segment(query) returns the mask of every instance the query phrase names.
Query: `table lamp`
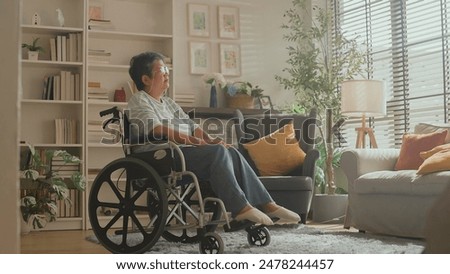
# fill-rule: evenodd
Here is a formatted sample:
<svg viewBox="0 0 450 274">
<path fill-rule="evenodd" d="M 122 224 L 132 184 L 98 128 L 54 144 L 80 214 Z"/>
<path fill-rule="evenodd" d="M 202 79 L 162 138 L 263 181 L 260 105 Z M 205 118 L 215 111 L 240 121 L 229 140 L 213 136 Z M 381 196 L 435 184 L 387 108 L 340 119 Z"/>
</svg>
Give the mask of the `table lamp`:
<svg viewBox="0 0 450 274">
<path fill-rule="evenodd" d="M 344 116 L 353 117 L 362 117 L 362 123 L 361 127 L 355 129 L 357 132 L 356 148 L 365 148 L 365 136 L 368 135 L 369 137 L 371 147 L 376 148 L 378 147 L 376 141 L 372 128 L 366 127 L 366 117 L 382 116 L 386 114 L 386 103 L 384 87 L 384 82 L 376 80 L 349 80 L 343 82 L 341 86 L 341 111 Z"/>
</svg>

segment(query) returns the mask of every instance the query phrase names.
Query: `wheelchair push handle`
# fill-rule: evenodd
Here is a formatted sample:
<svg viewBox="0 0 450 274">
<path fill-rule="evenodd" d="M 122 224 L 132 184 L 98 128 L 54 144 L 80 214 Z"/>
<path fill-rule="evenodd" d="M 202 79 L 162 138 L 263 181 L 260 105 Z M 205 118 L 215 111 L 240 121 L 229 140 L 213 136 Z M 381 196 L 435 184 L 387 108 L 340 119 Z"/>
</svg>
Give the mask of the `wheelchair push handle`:
<svg viewBox="0 0 450 274">
<path fill-rule="evenodd" d="M 111 114 L 113 114 L 114 119 L 115 118 L 119 118 L 119 111 L 117 107 L 118 106 L 115 106 L 111 108 L 106 110 L 101 111 L 100 114 L 101 117 Z"/>
<path fill-rule="evenodd" d="M 115 106 L 109 109 L 105 110 L 104 110 L 99 113 L 101 117 L 112 114 L 114 116 L 112 117 L 103 123 L 103 129 L 105 129 L 108 125 L 109 123 L 113 123 L 119 121 L 120 121 L 120 111 L 117 106 Z"/>
</svg>

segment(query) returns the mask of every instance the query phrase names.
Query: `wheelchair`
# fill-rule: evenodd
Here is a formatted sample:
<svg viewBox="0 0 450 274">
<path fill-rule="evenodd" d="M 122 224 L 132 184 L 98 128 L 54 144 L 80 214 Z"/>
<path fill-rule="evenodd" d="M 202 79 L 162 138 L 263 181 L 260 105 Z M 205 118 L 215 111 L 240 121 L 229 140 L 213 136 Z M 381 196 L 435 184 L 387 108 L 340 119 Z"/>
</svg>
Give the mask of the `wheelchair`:
<svg viewBox="0 0 450 274">
<path fill-rule="evenodd" d="M 88 214 L 92 229 L 99 242 L 109 251 L 113 253 L 143 253 L 150 250 L 161 237 L 170 242 L 191 243 L 199 243 L 199 252 L 205 254 L 224 253 L 224 244 L 222 238 L 215 230 L 222 225 L 224 232 L 231 232 L 243 229 L 247 230 L 247 239 L 249 244 L 255 246 L 267 246 L 270 242 L 270 233 L 267 227 L 247 221 L 241 222 L 229 219 L 223 202 L 215 196 L 208 188 L 208 184 L 204 182 L 199 182 L 194 173 L 186 170 L 183 154 L 179 146 L 167 141 L 157 142 L 156 149 L 149 151 L 133 153 L 133 147 L 143 145 L 139 141 L 135 142 L 130 139 L 130 125 L 125 111 L 119 109 L 116 106 L 100 112 L 100 116 L 113 115 L 103 122 L 103 129 L 115 135 L 114 142 L 121 141 L 124 157 L 113 161 L 100 170 L 91 186 L 88 201 Z"/>
</svg>

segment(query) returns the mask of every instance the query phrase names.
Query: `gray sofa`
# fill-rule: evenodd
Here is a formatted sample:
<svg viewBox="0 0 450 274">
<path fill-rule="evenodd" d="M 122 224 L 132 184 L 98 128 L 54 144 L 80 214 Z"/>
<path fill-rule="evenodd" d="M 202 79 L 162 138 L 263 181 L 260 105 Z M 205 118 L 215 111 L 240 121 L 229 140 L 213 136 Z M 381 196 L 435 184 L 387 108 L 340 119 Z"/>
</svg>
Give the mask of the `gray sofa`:
<svg viewBox="0 0 450 274">
<path fill-rule="evenodd" d="M 350 149 L 343 152 L 341 160 L 341 165 L 348 180 L 348 206 L 344 226 L 345 228 L 353 227 L 359 230 L 405 237 L 424 238 L 425 234 L 424 229 L 429 211 L 435 201 L 450 185 L 450 171 L 444 171 L 418 176 L 415 170 L 408 170 L 394 171 L 395 164 L 399 155 L 399 149 Z"/>
</svg>

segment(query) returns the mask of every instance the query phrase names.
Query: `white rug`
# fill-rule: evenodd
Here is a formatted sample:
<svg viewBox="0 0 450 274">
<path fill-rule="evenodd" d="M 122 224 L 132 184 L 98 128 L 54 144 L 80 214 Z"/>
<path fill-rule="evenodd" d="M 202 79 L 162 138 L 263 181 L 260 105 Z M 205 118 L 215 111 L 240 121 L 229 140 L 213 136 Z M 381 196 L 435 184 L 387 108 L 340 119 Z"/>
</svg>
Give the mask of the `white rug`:
<svg viewBox="0 0 450 274">
<path fill-rule="evenodd" d="M 247 235 L 245 231 L 241 231 L 229 233 L 225 233 L 220 230 L 217 231 L 222 238 L 225 246 L 224 253 L 235 254 L 325 254 L 418 254 L 422 252 L 424 247 L 424 242 L 419 240 L 369 234 L 365 234 L 356 232 L 324 232 L 320 230 L 303 225 L 292 227 L 270 227 L 271 241 L 270 245 L 263 247 L 257 247 L 249 245 L 247 241 Z M 199 249 L 198 244 L 185 244 L 169 242 L 161 237 L 148 253 L 166 254 L 199 254 Z M 99 243 L 95 236 L 89 236 L 87 240 Z"/>
</svg>

